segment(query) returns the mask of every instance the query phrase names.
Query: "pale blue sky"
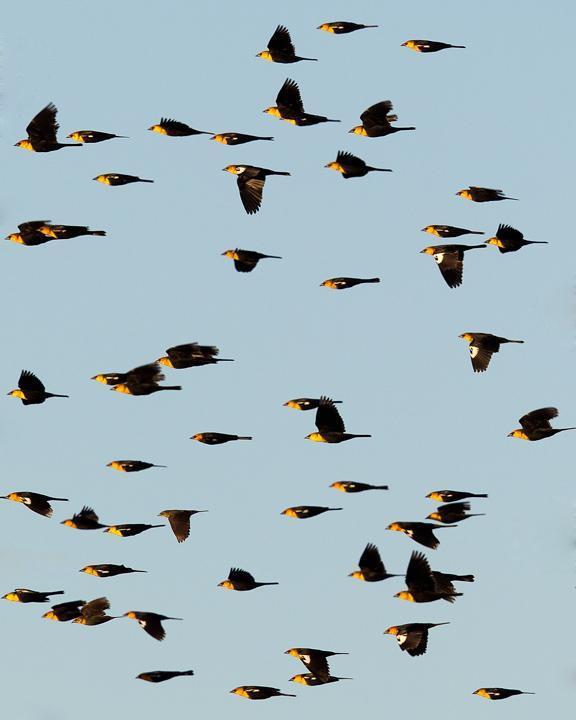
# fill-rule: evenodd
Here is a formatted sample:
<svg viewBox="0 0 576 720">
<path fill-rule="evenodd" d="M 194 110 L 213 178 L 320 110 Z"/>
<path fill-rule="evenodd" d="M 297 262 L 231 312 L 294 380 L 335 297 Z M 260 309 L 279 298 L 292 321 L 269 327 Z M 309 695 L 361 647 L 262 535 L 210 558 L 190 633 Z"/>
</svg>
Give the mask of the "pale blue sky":
<svg viewBox="0 0 576 720">
<path fill-rule="evenodd" d="M 2 154 L 5 182 L 1 236 L 25 220 L 41 218 L 107 230 L 107 238 L 85 237 L 29 248 L 3 242 L 1 300 L 4 348 L 0 360 L 4 393 L 14 388 L 22 367 L 36 372 L 50 391 L 71 395 L 30 408 L 4 396 L 0 428 L 4 478 L 0 494 L 26 489 L 69 498 L 49 521 L 8 502 L 1 505 L 2 594 L 16 587 L 65 591 L 68 599 L 109 596 L 112 614 L 144 609 L 186 619 L 166 624 L 167 639 L 159 644 L 126 618 L 95 628 L 41 621 L 45 606 L 1 603 L 3 713 L 17 720 L 93 720 L 111 712 L 151 720 L 163 712 L 279 718 L 321 713 L 342 720 L 357 712 L 484 718 L 487 702 L 470 694 L 480 685 L 521 688 L 538 694 L 496 703 L 496 716 L 534 720 L 546 713 L 563 717 L 574 693 L 574 434 L 530 444 L 506 438 L 523 413 L 548 404 L 559 407 L 558 427 L 576 425 L 574 374 L 574 278 L 571 66 L 575 13 L 572 3 L 406 3 L 286 2 L 121 4 L 104 0 L 92 6 L 59 0 L 4 10 Z M 416 543 L 383 529 L 394 520 L 422 520 L 434 507 L 424 494 L 441 487 L 490 493 L 472 508 L 488 514 L 441 533 L 441 547 L 427 553 L 435 570 L 477 575 L 455 604 L 411 605 L 394 598 L 402 579 L 368 586 L 348 578 L 367 542 L 376 543 L 390 572 L 403 572 Z M 430 258 L 417 252 L 435 239 L 419 230 L 434 222 L 493 232 L 501 221 L 549 243 L 502 256 L 492 247 L 466 256 L 463 287 L 450 291 Z M 158 357 L 171 345 L 195 340 L 216 346 L 235 363 L 166 373 L 169 384 L 183 384 L 184 391 L 132 399 L 89 380 L 97 372 L 121 371 Z M 92 504 L 104 523 L 151 522 L 167 507 L 209 509 L 193 519 L 190 540 L 179 546 L 168 529 L 127 539 L 70 530 L 57 522 Z M 61 137 L 78 128 L 114 132 L 131 138 L 36 156 L 13 147 L 31 118 L 51 100 L 58 106 Z M 327 447 L 303 441 L 314 428 L 314 415 L 281 407 L 289 398 L 324 394 L 338 398 L 348 430 L 374 438 Z M 287 682 L 305 668 L 282 652 L 293 645 L 350 652 L 332 663 L 333 674 L 355 680 L 313 689 Z M 299 129 L 262 114 L 288 76 L 299 82 L 306 109 L 343 122 Z M 267 182 L 262 211 L 252 218 L 243 213 L 234 180 L 220 169 L 235 161 L 293 173 Z M 200 137 L 173 139 L 146 132 L 163 115 L 205 130 L 274 135 L 276 141 L 227 148 Z M 367 106 L 390 97 L 403 125 L 416 125 L 416 132 L 372 140 L 346 134 Z M 526 341 L 502 348 L 485 375 L 474 375 L 459 332 L 486 331 Z M 410 659 L 383 630 L 397 622 L 452 622 L 431 632 L 427 655 Z M 320 60 L 286 67 L 255 59 L 279 22 L 290 28 L 297 52 Z M 346 182 L 322 167 L 342 149 L 395 172 Z M 235 565 L 281 585 L 240 595 L 215 587 Z M 234 246 L 282 256 L 243 276 L 220 253 Z M 500 188 L 521 201 L 474 205 L 453 194 L 469 184 Z M 238 684 L 267 684 L 298 695 L 254 704 L 227 693 Z M 76 572 L 87 563 L 125 563 L 150 573 L 101 580 Z M 255 441 L 210 448 L 188 440 L 191 434 L 207 430 L 253 435 Z M 422 56 L 399 46 L 412 37 L 467 45 L 467 49 Z M 327 488 L 336 479 L 390 484 L 388 492 L 348 496 Z M 285 506 L 302 504 L 329 505 L 345 509 L 303 522 L 280 516 Z M 142 671 L 192 668 L 197 676 L 152 686 L 132 679 Z M 90 181 L 105 171 L 152 177 L 156 184 L 109 188 Z M 126 476 L 105 468 L 108 461 L 127 458 L 163 463 L 169 467 Z M 346 37 L 317 32 L 319 23 L 340 19 L 381 25 Z M 336 293 L 318 284 L 339 275 L 380 277 L 383 282 Z"/>
</svg>

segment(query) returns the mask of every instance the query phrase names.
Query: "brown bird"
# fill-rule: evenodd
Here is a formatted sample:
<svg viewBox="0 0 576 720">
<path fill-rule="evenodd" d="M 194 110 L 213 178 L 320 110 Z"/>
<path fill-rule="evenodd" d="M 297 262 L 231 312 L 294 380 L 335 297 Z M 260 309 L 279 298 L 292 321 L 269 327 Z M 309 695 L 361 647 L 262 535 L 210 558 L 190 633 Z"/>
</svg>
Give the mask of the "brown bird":
<svg viewBox="0 0 576 720">
<path fill-rule="evenodd" d="M 165 631 L 161 623 L 166 620 L 182 620 L 182 618 L 178 618 L 170 617 L 151 612 L 133 611 L 129 611 L 122 616 L 137 620 L 138 624 L 150 635 L 161 642 L 165 637 Z"/>
<path fill-rule="evenodd" d="M 463 245 L 451 245 L 429 246 L 419 252 L 425 254 L 432 255 L 438 266 L 443 278 L 450 288 L 459 287 L 462 283 L 464 253 L 470 249 L 485 248 L 485 244 L 471 246 Z"/>
<path fill-rule="evenodd" d="M 72 619 L 72 623 L 93 626 L 103 624 L 115 618 L 115 617 L 106 615 L 106 610 L 110 608 L 110 604 L 106 597 L 101 597 L 84 604 L 80 609 L 80 614 L 76 617 Z"/>
<path fill-rule="evenodd" d="M 238 568 L 231 568 L 227 579 L 219 583 L 218 586 L 228 590 L 245 591 L 249 591 L 263 586 L 272 585 L 278 585 L 278 582 L 256 582 L 253 576 L 248 572 Z"/>
<path fill-rule="evenodd" d="M 393 577 L 399 577 L 402 575 L 391 574 L 387 573 L 377 548 L 374 544 L 368 542 L 360 558 L 358 564 L 361 570 L 350 573 L 349 576 L 362 581 L 369 582 L 378 582 Z"/>
<path fill-rule="evenodd" d="M 268 61 L 285 64 L 289 64 L 305 60 L 310 61 L 317 61 L 317 59 L 303 57 L 297 56 L 288 29 L 284 26 L 279 24 L 268 42 L 267 50 L 259 52 L 256 56 Z"/>
<path fill-rule="evenodd" d="M 513 437 L 524 440 L 535 441 L 547 438 L 564 431 L 569 430 L 576 429 L 576 427 L 564 428 L 551 428 L 550 421 L 558 416 L 558 408 L 548 407 L 538 409 L 530 412 L 520 418 L 519 421 L 522 429 L 517 429 L 508 434 L 508 437 Z"/>
<path fill-rule="evenodd" d="M 73 146 L 81 146 L 81 144 L 75 143 L 59 143 L 57 140 L 57 133 L 59 126 L 56 120 L 56 116 L 58 111 L 56 107 L 53 103 L 49 103 L 46 107 L 41 110 L 30 122 L 26 129 L 28 137 L 16 143 L 15 146 L 35 152 L 49 152 L 58 150 L 64 147 Z"/>
<path fill-rule="evenodd" d="M 199 513 L 208 512 L 205 510 L 164 510 L 157 515 L 167 518 L 170 524 L 172 530 L 178 542 L 181 543 L 185 541 L 189 536 L 190 530 L 190 517 Z"/>
<path fill-rule="evenodd" d="M 50 502 L 55 501 L 68 501 L 68 499 L 53 497 L 38 493 L 27 491 L 12 492 L 5 496 L 0 496 L 0 499 L 5 499 L 20 503 L 32 511 L 48 518 L 52 517 L 53 509 Z"/>
<path fill-rule="evenodd" d="M 349 132 L 350 133 L 367 137 L 383 137 L 400 131 L 415 130 L 415 127 L 395 127 L 390 124 L 398 119 L 397 115 L 391 114 L 393 106 L 391 101 L 387 100 L 376 103 L 365 110 L 360 116 L 361 124 L 352 128 Z"/>
<path fill-rule="evenodd" d="M 517 200 L 519 199 L 505 196 L 502 190 L 486 188 L 474 186 L 469 186 L 469 188 L 458 191 L 456 195 L 474 202 L 480 202 L 499 201 L 508 199 L 511 200 Z"/>
</svg>

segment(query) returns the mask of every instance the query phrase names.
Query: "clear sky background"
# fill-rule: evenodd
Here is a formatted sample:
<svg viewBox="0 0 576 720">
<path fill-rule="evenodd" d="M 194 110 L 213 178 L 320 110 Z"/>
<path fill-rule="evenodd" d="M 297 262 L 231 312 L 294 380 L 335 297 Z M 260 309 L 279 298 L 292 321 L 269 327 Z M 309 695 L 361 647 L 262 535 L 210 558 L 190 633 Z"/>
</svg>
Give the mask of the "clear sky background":
<svg viewBox="0 0 576 720">
<path fill-rule="evenodd" d="M 58 1 L 4 9 L 2 156 L 4 183 L 1 236 L 36 218 L 107 230 L 107 238 L 85 237 L 30 248 L 3 242 L 0 296 L 3 346 L 0 359 L 3 393 L 15 387 L 22 368 L 36 372 L 50 391 L 71 396 L 30 407 L 1 396 L 0 434 L 3 468 L 0 494 L 27 489 L 65 498 L 50 521 L 7 501 L 1 507 L 1 594 L 17 587 L 66 591 L 66 599 L 109 597 L 114 615 L 141 609 L 184 618 L 167 624 L 167 639 L 159 644 L 126 618 L 93 628 L 40 620 L 47 606 L 1 603 L 3 713 L 17 720 L 93 720 L 111 712 L 151 720 L 163 712 L 244 718 L 329 715 L 336 720 L 361 712 L 414 717 L 564 717 L 574 695 L 574 433 L 531 444 L 506 438 L 524 412 L 550 404 L 560 408 L 559 427 L 576 425 L 574 366 L 573 116 L 572 81 L 574 6 L 569 2 L 534 3 L 319 2 L 117 3 L 104 0 L 96 4 Z M 443 487 L 490 493 L 472 508 L 487 514 L 440 533 L 441 547 L 427 553 L 435 570 L 477 575 L 455 604 L 410 605 L 392 597 L 405 586 L 401 578 L 369 586 L 348 578 L 367 542 L 376 543 L 390 572 L 403 572 L 416 543 L 384 528 L 395 520 L 422 520 L 435 506 L 424 495 Z M 419 231 L 429 223 L 453 224 L 493 234 L 501 221 L 522 229 L 527 238 L 550 242 L 504 256 L 493 247 L 466 255 L 463 287 L 449 290 L 431 258 L 417 253 L 436 239 Z M 168 346 L 191 341 L 217 345 L 233 363 L 167 373 L 168 384 L 182 384 L 184 391 L 137 398 L 116 394 L 89 379 L 98 372 L 123 371 L 161 356 Z M 155 522 L 158 511 L 176 507 L 210 510 L 192 520 L 191 539 L 179 546 L 168 528 L 125 539 L 59 525 L 85 504 L 94 506 L 104 523 Z M 42 155 L 14 148 L 31 118 L 51 100 L 58 106 L 62 137 L 78 128 L 114 132 L 131 138 Z M 333 446 L 305 442 L 315 416 L 281 407 L 289 398 L 322 394 L 338 399 L 348 430 L 374 437 Z M 294 645 L 351 653 L 332 662 L 333 674 L 354 680 L 311 689 L 287 681 L 305 668 L 282 652 Z M 299 83 L 306 109 L 343 122 L 299 129 L 262 114 L 288 76 Z M 292 172 L 266 182 L 262 212 L 246 216 L 233 178 L 220 170 L 234 161 Z M 164 115 L 204 130 L 274 135 L 276 141 L 229 148 L 200 137 L 167 138 L 146 131 Z M 346 134 L 366 107 L 389 97 L 409 133 L 373 140 Z M 484 375 L 473 374 L 461 333 L 469 329 L 526 341 L 502 349 Z M 411 659 L 383 631 L 392 624 L 451 621 L 431 633 L 427 655 Z M 320 61 L 284 66 L 255 59 L 279 22 L 289 27 L 298 53 Z M 346 181 L 322 167 L 344 149 L 395 172 Z M 248 593 L 230 593 L 216 587 L 234 565 L 281 585 Z M 282 256 L 243 276 L 220 253 L 235 246 Z M 469 184 L 499 188 L 521 201 L 474 205 L 454 195 Z M 77 573 L 86 563 L 126 563 L 150 573 L 103 580 Z M 271 685 L 299 696 L 252 703 L 227 692 L 240 684 Z M 409 38 L 423 38 L 467 45 L 467 49 L 422 56 L 399 46 Z M 254 441 L 209 448 L 187 439 L 201 430 L 254 435 Z M 471 693 L 480 686 L 504 686 L 537 693 L 488 706 Z M 319 23 L 340 19 L 379 24 L 380 28 L 340 37 L 318 32 Z M 152 177 L 156 184 L 108 188 L 90 180 L 105 171 Z M 324 279 L 340 276 L 379 276 L 382 282 L 337 293 L 318 286 Z M 344 495 L 327 487 L 337 479 L 390 484 L 390 492 Z M 282 509 L 303 503 L 344 508 L 305 522 L 282 517 Z M 165 464 L 169 467 L 126 476 L 105 468 L 108 461 L 126 458 Z M 133 680 L 140 671 L 194 669 L 196 676 L 154 685 Z"/>
</svg>

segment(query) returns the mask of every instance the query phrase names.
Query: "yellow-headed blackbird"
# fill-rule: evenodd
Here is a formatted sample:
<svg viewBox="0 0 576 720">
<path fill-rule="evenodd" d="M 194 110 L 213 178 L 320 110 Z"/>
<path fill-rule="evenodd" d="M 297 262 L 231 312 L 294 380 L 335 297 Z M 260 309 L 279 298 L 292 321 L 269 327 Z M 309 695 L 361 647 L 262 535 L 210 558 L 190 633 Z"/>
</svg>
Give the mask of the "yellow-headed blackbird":
<svg viewBox="0 0 576 720">
<path fill-rule="evenodd" d="M 525 341 L 517 340 L 512 340 L 486 333 L 466 332 L 458 336 L 469 343 L 469 348 L 470 356 L 474 372 L 482 372 L 486 371 L 491 359 L 493 353 L 499 352 L 500 344 L 511 343 L 523 344 Z"/>
<path fill-rule="evenodd" d="M 266 113 L 297 126 L 309 126 L 327 122 L 341 122 L 338 120 L 333 120 L 323 116 L 306 113 L 304 107 L 299 88 L 296 82 L 287 78 L 277 95 L 276 100 L 277 105 L 269 107 L 262 112 Z"/>
<path fill-rule="evenodd" d="M 458 191 L 456 195 L 474 202 L 485 202 L 505 200 L 507 199 L 512 200 L 519 200 L 516 198 L 508 197 L 504 195 L 502 190 L 486 188 L 474 186 L 469 186 L 469 188 Z"/>
<path fill-rule="evenodd" d="M 524 694 L 536 694 L 532 692 L 522 691 L 514 689 L 498 688 L 479 688 L 472 693 L 490 700 L 496 700 L 505 699 L 514 696 Z"/>
<path fill-rule="evenodd" d="M 386 529 L 404 533 L 416 542 L 432 549 L 436 549 L 440 543 L 434 534 L 434 530 L 442 529 L 452 527 L 458 527 L 455 525 L 439 525 L 431 523 L 415 522 L 404 522 L 402 521 L 389 524 Z"/>
<path fill-rule="evenodd" d="M 236 271 L 244 273 L 252 272 L 261 259 L 283 259 L 279 256 L 275 256 L 263 254 L 255 251 L 237 249 L 224 251 L 222 255 L 227 257 L 233 260 Z"/>
<path fill-rule="evenodd" d="M 35 152 L 49 152 L 70 146 L 81 146 L 81 144 L 75 143 L 59 143 L 57 140 L 57 133 L 59 126 L 56 120 L 57 108 L 53 103 L 49 103 L 46 107 L 41 110 L 30 122 L 26 129 L 28 136 L 27 138 L 16 143 L 15 146 Z"/>
<path fill-rule="evenodd" d="M 329 511 L 333 511 L 342 510 L 342 508 L 333 508 L 321 506 L 294 506 L 283 510 L 281 514 L 292 518 L 303 519 L 311 518 Z"/>
<path fill-rule="evenodd" d="M 194 670 L 190 670 L 186 671 L 152 671 L 141 673 L 135 678 L 154 683 L 163 682 L 177 677 L 188 676 L 194 676 Z"/>
<path fill-rule="evenodd" d="M 90 230 L 88 226 L 58 225 L 51 224 L 48 220 L 43 225 L 39 227 L 39 231 L 49 238 L 56 239 L 71 239 L 77 237 L 86 235 L 95 236 L 106 236 L 106 231 L 96 230 Z"/>
<path fill-rule="evenodd" d="M 150 126 L 148 130 L 164 135 L 175 137 L 179 137 L 190 136 L 200 134 L 206 134 L 210 135 L 214 134 L 210 132 L 200 131 L 192 128 L 186 124 L 172 119 L 165 118 L 161 118 L 160 123 Z"/>
<path fill-rule="evenodd" d="M 437 52 L 444 49 L 452 48 L 465 49 L 465 46 L 454 45 L 441 42 L 426 40 L 408 40 L 400 45 L 420 53 L 428 53 Z"/>
<path fill-rule="evenodd" d="M 479 516 L 485 514 L 469 514 L 470 503 L 466 502 L 456 502 L 438 506 L 435 512 L 429 514 L 426 518 L 439 522 L 450 525 L 450 524 L 459 522 L 472 517 Z"/>
<path fill-rule="evenodd" d="M 109 602 L 106 597 L 101 597 L 84 604 L 80 609 L 80 614 L 72 620 L 72 623 L 90 626 L 94 626 L 103 624 L 117 617 L 113 616 L 106 615 L 106 610 L 110 608 Z"/>
<path fill-rule="evenodd" d="M 377 548 L 374 544 L 368 542 L 358 562 L 360 569 L 349 574 L 349 576 L 362 581 L 369 582 L 378 582 L 393 577 L 399 577 L 400 575 L 387 573 Z"/>
<path fill-rule="evenodd" d="M 327 658 L 339 655 L 345 655 L 349 654 L 308 648 L 302 648 L 298 647 L 287 650 L 284 654 L 290 655 L 300 660 L 310 672 L 311 675 L 316 677 L 319 681 L 311 684 L 320 684 L 324 682 L 330 682 L 330 670 Z M 297 682 L 302 682 L 294 678 L 298 677 L 307 677 L 305 676 L 296 676 L 290 680 Z"/>
<path fill-rule="evenodd" d="M 252 436 L 241 436 L 229 434 L 213 432 L 204 432 L 202 433 L 197 433 L 190 438 L 204 444 L 215 445 L 223 444 L 231 441 L 244 440 L 252 440 Z"/>
<path fill-rule="evenodd" d="M 256 57 L 273 62 L 287 64 L 298 62 L 304 60 L 313 61 L 317 61 L 317 59 L 302 57 L 296 55 L 294 46 L 287 28 L 279 24 L 268 42 L 267 50 L 259 52 Z"/>
<path fill-rule="evenodd" d="M 166 356 L 159 358 L 157 362 L 165 366 L 175 369 L 181 369 L 225 362 L 233 361 L 232 359 L 218 358 L 219 350 L 216 346 L 206 346 L 200 345 L 196 342 L 171 347 L 166 350 Z"/>
<path fill-rule="evenodd" d="M 157 363 L 150 363 L 132 369 L 125 373 L 105 373 L 94 376 L 90 379 L 108 385 L 131 384 L 135 383 L 144 384 L 152 383 L 157 381 L 160 370 Z"/>
<path fill-rule="evenodd" d="M 326 22 L 316 28 L 331 34 L 346 34 L 363 29 L 380 27 L 377 25 L 368 25 L 351 22 L 342 21 Z"/>
<path fill-rule="evenodd" d="M 296 399 L 290 400 L 284 403 L 283 406 L 292 408 L 298 410 L 304 411 L 308 410 L 317 409 L 322 399 L 306 398 L 298 398 Z M 343 401 L 335 401 L 331 401 L 335 404 L 341 403 Z"/>
<path fill-rule="evenodd" d="M 352 434 L 346 432 L 344 423 L 333 401 L 326 397 L 321 397 L 316 413 L 315 422 L 318 432 L 311 433 L 304 438 L 316 442 L 329 443 L 331 444 L 343 442 L 351 439 L 363 437 L 371 437 L 371 435 L 363 434 Z"/>
<path fill-rule="evenodd" d="M 428 634 L 428 630 L 436 626 L 450 624 L 446 622 L 440 623 L 412 623 L 390 627 L 383 633 L 396 636 L 400 649 L 407 652 L 412 656 L 419 656 L 424 654 L 427 648 Z"/>
<path fill-rule="evenodd" d="M 344 677 L 328 676 L 324 678 L 321 677 L 312 673 L 304 673 L 302 674 L 298 674 L 290 678 L 290 681 L 309 686 L 315 686 L 332 683 L 341 680 L 350 680 L 353 678 Z"/>
<path fill-rule="evenodd" d="M 370 278 L 366 279 L 346 277 L 339 277 L 337 278 L 333 278 L 323 281 L 320 286 L 322 286 L 338 290 L 351 288 L 361 284 L 380 283 L 380 278 Z"/>
<path fill-rule="evenodd" d="M 367 137 L 383 137 L 400 131 L 415 130 L 415 127 L 395 127 L 390 124 L 397 120 L 397 116 L 391 113 L 393 106 L 391 101 L 387 100 L 376 103 L 365 110 L 360 116 L 362 124 L 354 127 L 348 132 L 350 133 Z"/>
<path fill-rule="evenodd" d="M 143 396 L 166 390 L 182 390 L 181 386 L 161 386 L 158 383 L 166 379 L 157 361 L 150 364 L 138 367 L 125 374 L 110 374 L 98 375 L 93 378 L 99 382 L 112 385 L 111 389 L 122 394 L 138 396 Z"/>
<path fill-rule="evenodd" d="M 80 130 L 72 132 L 65 137 L 75 140 L 77 142 L 87 144 L 93 144 L 116 138 L 127 139 L 127 136 L 122 136 L 115 134 L 98 131 L 88 130 Z"/>
<path fill-rule="evenodd" d="M 97 564 L 86 566 L 79 571 L 91 575 L 101 578 L 111 577 L 123 574 L 138 573 L 145 573 L 148 571 L 132 569 L 123 565 L 107 564 Z"/>
<path fill-rule="evenodd" d="M 356 177 L 362 177 L 372 171 L 387 172 L 392 172 L 392 169 L 386 169 L 369 166 L 361 159 L 347 152 L 339 151 L 336 160 L 325 165 L 326 168 L 340 172 L 344 179 L 348 179 Z"/>
<path fill-rule="evenodd" d="M 260 686 L 248 685 L 246 686 L 239 686 L 230 691 L 231 694 L 236 694 L 242 697 L 252 700 L 261 700 L 279 696 L 294 697 L 297 695 L 282 693 L 279 689 L 265 686 Z"/>
<path fill-rule="evenodd" d="M 138 535 L 150 529 L 164 527 L 163 525 L 140 524 L 127 523 L 123 524 L 120 524 L 109 526 L 103 532 L 116 535 L 120 537 L 130 537 Z"/>
<path fill-rule="evenodd" d="M 54 501 L 68 501 L 68 499 L 49 496 L 38 493 L 26 491 L 16 491 L 4 496 L 0 496 L 0 499 L 6 499 L 23 504 L 31 510 L 46 517 L 52 517 L 53 509 L 49 502 Z"/>
<path fill-rule="evenodd" d="M 397 598 L 417 603 L 431 602 L 442 599 L 452 603 L 456 597 L 463 594 L 457 593 L 449 578 L 441 573 L 433 572 L 424 554 L 420 552 L 412 552 L 405 576 L 407 591 L 402 591 L 395 594 Z"/>
<path fill-rule="evenodd" d="M 452 238 L 461 236 L 467 234 L 476 234 L 480 235 L 485 233 L 481 231 L 472 231 L 467 229 L 446 225 L 428 225 L 422 229 L 422 231 L 435 235 L 442 238 Z"/>
<path fill-rule="evenodd" d="M 260 140 L 273 141 L 275 138 L 268 136 L 259 136 L 230 132 L 220 133 L 213 135 L 210 139 L 222 144 L 234 146 Z"/>
<path fill-rule="evenodd" d="M 92 508 L 87 506 L 84 506 L 79 513 L 75 514 L 71 519 L 64 520 L 61 524 L 75 529 L 84 530 L 94 530 L 109 527 L 100 523 L 98 516 Z"/>
<path fill-rule="evenodd" d="M 508 434 L 508 437 L 513 437 L 524 440 L 535 441 L 550 437 L 560 432 L 568 430 L 576 429 L 575 427 L 563 428 L 556 429 L 551 427 L 550 421 L 558 416 L 558 410 L 552 407 L 548 407 L 532 411 L 523 416 L 519 420 L 522 429 L 517 429 Z"/>
<path fill-rule="evenodd" d="M 263 190 L 266 177 L 273 175 L 291 176 L 289 172 L 281 171 L 273 171 L 268 169 L 247 165 L 230 165 L 223 169 L 223 170 L 237 176 L 237 183 L 242 203 L 245 209 L 248 214 L 253 214 L 259 211 L 262 201 Z"/>
<path fill-rule="evenodd" d="M 130 611 L 124 614 L 124 617 L 137 620 L 138 624 L 150 635 L 161 642 L 165 637 L 165 631 L 161 623 L 165 620 L 182 620 L 182 618 L 176 618 L 150 612 L 134 611 Z"/>
<path fill-rule="evenodd" d="M 157 515 L 167 518 L 170 524 L 172 530 L 176 538 L 179 543 L 183 542 L 189 537 L 190 529 L 190 517 L 199 513 L 208 512 L 205 510 L 201 511 L 197 510 L 182 510 L 175 509 L 171 510 L 164 510 Z"/>
<path fill-rule="evenodd" d="M 459 287 L 462 283 L 464 253 L 471 249 L 486 248 L 485 244 L 471 246 L 463 245 L 451 245 L 429 246 L 420 251 L 420 253 L 432 255 L 437 263 L 440 271 L 444 279 L 450 288 Z"/>
<path fill-rule="evenodd" d="M 86 604 L 84 600 L 79 600 L 77 601 L 70 601 L 58 604 L 51 607 L 51 610 L 43 614 L 41 618 L 53 620 L 59 622 L 67 622 L 73 620 L 81 616 L 80 608 Z"/>
<path fill-rule="evenodd" d="M 31 372 L 26 370 L 22 370 L 18 383 L 18 388 L 9 392 L 8 395 L 21 399 L 23 405 L 38 404 L 43 403 L 46 399 L 54 397 L 60 397 L 67 398 L 67 395 L 55 394 L 46 392 L 44 384 Z"/>
<path fill-rule="evenodd" d="M 384 485 L 374 485 L 363 483 L 348 481 L 339 481 L 331 484 L 329 487 L 333 488 L 346 493 L 357 493 L 369 490 L 388 490 L 390 486 Z"/>
<path fill-rule="evenodd" d="M 135 460 L 116 460 L 107 464 L 107 466 L 118 471 L 129 473 L 142 471 L 153 467 L 166 468 L 167 466 L 155 464 L 143 461 Z"/>
<path fill-rule="evenodd" d="M 104 174 L 100 174 L 92 179 L 109 186 L 119 186 L 137 182 L 150 183 L 154 183 L 154 180 L 147 179 L 143 179 L 137 176 L 115 173 L 108 173 Z"/>
<path fill-rule="evenodd" d="M 47 243 L 52 239 L 38 229 L 43 226 L 49 221 L 41 220 L 36 221 L 29 221 L 22 223 L 18 227 L 20 232 L 8 234 L 5 239 L 15 243 L 27 246 L 35 246 Z"/>
<path fill-rule="evenodd" d="M 548 241 L 533 241 L 525 240 L 522 232 L 506 224 L 500 224 L 495 236 L 488 239 L 487 244 L 496 246 L 501 253 L 516 252 L 526 245 L 535 244 L 548 244 Z"/>
<path fill-rule="evenodd" d="M 228 590 L 247 591 L 255 589 L 262 586 L 273 585 L 278 585 L 278 582 L 256 582 L 253 576 L 247 571 L 237 568 L 231 568 L 227 579 L 219 583 L 218 586 Z"/>
<path fill-rule="evenodd" d="M 44 592 L 21 588 L 19 588 L 2 596 L 2 599 L 14 602 L 25 603 L 44 603 L 49 601 L 49 597 L 55 595 L 60 595 L 64 594 L 64 591 L 58 591 Z"/>
<path fill-rule="evenodd" d="M 426 498 L 442 503 L 448 503 L 460 501 L 469 498 L 487 498 L 488 494 L 479 494 L 462 491 L 446 490 L 435 490 L 426 495 Z"/>
</svg>

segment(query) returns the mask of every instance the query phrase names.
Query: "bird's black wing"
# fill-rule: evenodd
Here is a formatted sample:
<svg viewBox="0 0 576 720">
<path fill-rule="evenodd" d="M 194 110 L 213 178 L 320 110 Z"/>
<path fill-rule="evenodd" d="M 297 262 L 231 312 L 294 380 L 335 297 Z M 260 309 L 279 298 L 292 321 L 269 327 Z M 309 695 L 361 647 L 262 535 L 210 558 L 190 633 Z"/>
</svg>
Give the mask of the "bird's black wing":
<svg viewBox="0 0 576 720">
<path fill-rule="evenodd" d="M 504 224 L 500 224 L 496 233 L 496 237 L 503 242 L 511 241 L 515 242 L 522 241 L 524 237 L 523 233 L 516 229 L 511 226 Z"/>
<path fill-rule="evenodd" d="M 44 384 L 31 372 L 26 370 L 22 370 L 18 383 L 18 387 L 25 392 L 25 391 L 44 392 L 45 388 Z"/>
<path fill-rule="evenodd" d="M 520 424 L 524 430 L 528 432 L 537 429 L 549 429 L 551 426 L 549 421 L 557 417 L 558 415 L 558 410 L 552 407 L 548 407 L 532 411 L 523 416 L 519 420 Z"/>
<path fill-rule="evenodd" d="M 100 597 L 85 604 L 81 609 L 82 616 L 86 618 L 99 617 L 103 616 L 106 610 L 110 608 L 110 603 L 106 597 Z"/>
<path fill-rule="evenodd" d="M 304 113 L 304 108 L 299 88 L 296 82 L 290 79 L 286 79 L 276 98 L 277 105 L 280 110 L 287 109 L 297 113 Z"/>
<path fill-rule="evenodd" d="M 348 152 L 338 151 L 336 162 L 344 166 L 355 168 L 365 168 L 366 166 L 365 162 L 361 159 Z"/>
<path fill-rule="evenodd" d="M 447 284 L 452 288 L 460 286 L 462 282 L 463 268 L 463 250 L 453 250 L 445 248 L 439 248 L 434 257 L 438 265 L 440 271 Z"/>
<path fill-rule="evenodd" d="M 375 126 L 390 125 L 387 116 L 393 109 L 392 101 L 386 100 L 375 104 L 366 109 L 360 116 L 363 125 L 367 128 Z"/>
<path fill-rule="evenodd" d="M 407 569 L 405 579 L 409 590 L 430 591 L 435 591 L 436 587 L 430 566 L 427 559 L 423 553 L 416 551 L 412 553 Z"/>
<path fill-rule="evenodd" d="M 30 122 L 26 129 L 28 136 L 32 142 L 40 141 L 57 142 L 56 134 L 59 126 L 56 120 L 57 108 L 53 103 L 49 103 L 46 107 L 39 112 Z"/>
<path fill-rule="evenodd" d="M 81 511 L 73 516 L 73 521 L 82 520 L 86 520 L 93 521 L 97 523 L 99 519 L 93 508 L 86 506 L 84 506 Z"/>
<path fill-rule="evenodd" d="M 288 30 L 285 26 L 279 25 L 268 42 L 268 49 L 271 51 L 276 51 L 288 54 L 295 54 L 295 49 Z"/>
<path fill-rule="evenodd" d="M 325 397 L 321 397 L 316 413 L 315 422 L 317 428 L 319 432 L 345 432 L 345 425 L 336 407 L 331 399 Z"/>
<path fill-rule="evenodd" d="M 191 130 L 190 126 L 184 123 L 168 118 L 161 118 L 159 125 L 163 128 L 170 132 L 187 133 Z"/>
<path fill-rule="evenodd" d="M 358 564 L 362 572 L 385 574 L 385 568 L 377 548 L 374 544 L 368 543 L 361 556 L 360 557 Z"/>
<path fill-rule="evenodd" d="M 254 214 L 260 209 L 265 179 L 254 177 L 245 179 L 241 176 L 238 176 L 237 181 L 238 186 L 242 203 L 245 209 L 248 214 Z"/>
<path fill-rule="evenodd" d="M 231 568 L 228 577 L 229 580 L 233 582 L 237 581 L 243 583 L 254 583 L 255 581 L 254 577 L 248 572 L 244 570 L 237 568 Z"/>
</svg>

